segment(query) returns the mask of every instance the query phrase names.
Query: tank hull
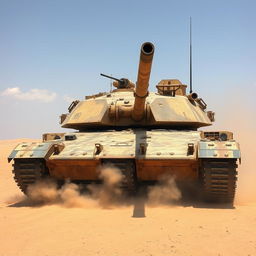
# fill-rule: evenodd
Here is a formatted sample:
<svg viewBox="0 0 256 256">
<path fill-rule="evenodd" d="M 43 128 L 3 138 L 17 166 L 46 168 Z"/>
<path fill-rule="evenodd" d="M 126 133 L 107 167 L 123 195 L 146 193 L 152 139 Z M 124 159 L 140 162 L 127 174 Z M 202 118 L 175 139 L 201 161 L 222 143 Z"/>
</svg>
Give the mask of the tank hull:
<svg viewBox="0 0 256 256">
<path fill-rule="evenodd" d="M 67 134 L 61 134 L 61 138 L 57 140 L 51 140 L 40 143 L 22 143 L 17 146 L 8 159 L 43 159 L 49 171 L 50 176 L 54 177 L 61 180 L 81 180 L 95 181 L 99 179 L 98 173 L 99 167 L 106 162 L 110 163 L 132 161 L 135 167 L 136 176 L 139 181 L 151 181 L 158 180 L 161 175 L 170 174 L 175 176 L 177 180 L 193 180 L 198 179 L 200 164 L 200 159 L 211 158 L 215 159 L 222 158 L 231 159 L 236 159 L 240 158 L 239 144 L 234 141 L 228 143 L 219 141 L 208 141 L 202 138 L 202 132 L 198 131 L 154 130 L 134 129 L 119 131 L 102 131 Z"/>
</svg>

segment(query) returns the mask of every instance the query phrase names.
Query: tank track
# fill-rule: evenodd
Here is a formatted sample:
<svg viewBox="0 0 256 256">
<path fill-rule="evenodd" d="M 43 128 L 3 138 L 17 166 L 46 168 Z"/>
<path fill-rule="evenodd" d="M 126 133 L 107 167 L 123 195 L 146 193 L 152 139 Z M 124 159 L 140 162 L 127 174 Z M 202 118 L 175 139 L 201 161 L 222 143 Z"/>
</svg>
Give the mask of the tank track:
<svg viewBox="0 0 256 256">
<path fill-rule="evenodd" d="M 125 177 L 123 184 L 123 185 L 126 189 L 128 193 L 128 194 L 133 195 L 136 193 L 136 181 L 135 170 L 135 166 L 134 162 L 127 162 L 124 169 L 121 169 L 123 174 Z"/>
<path fill-rule="evenodd" d="M 124 179 L 121 185 L 121 186 L 129 195 L 133 195 L 136 193 L 137 187 L 135 167 L 135 165 L 134 161 L 128 161 L 130 160 L 123 161 L 119 161 L 113 160 L 115 161 L 104 161 L 103 164 L 109 164 L 120 169 L 124 177 Z"/>
<path fill-rule="evenodd" d="M 27 189 L 29 185 L 33 184 L 37 181 L 41 179 L 48 173 L 45 165 L 44 160 L 38 159 L 16 159 L 14 160 L 13 169 L 14 179 L 22 192 L 27 193 Z"/>
<path fill-rule="evenodd" d="M 205 201 L 209 202 L 222 203 L 233 203 L 235 194 L 236 186 L 237 174 L 236 167 L 237 169 L 236 159 L 204 159 L 201 163 L 201 180 L 203 188 L 204 196 Z"/>
</svg>

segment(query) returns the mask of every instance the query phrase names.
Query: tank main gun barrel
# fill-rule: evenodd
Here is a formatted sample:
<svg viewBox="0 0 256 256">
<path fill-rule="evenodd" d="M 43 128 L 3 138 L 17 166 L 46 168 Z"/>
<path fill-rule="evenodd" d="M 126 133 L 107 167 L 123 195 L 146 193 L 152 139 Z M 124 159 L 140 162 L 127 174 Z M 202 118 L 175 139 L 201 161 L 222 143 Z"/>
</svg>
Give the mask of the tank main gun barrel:
<svg viewBox="0 0 256 256">
<path fill-rule="evenodd" d="M 137 79 L 135 93 L 135 100 L 133 109 L 132 113 L 132 117 L 135 121 L 139 121 L 143 118 L 145 109 L 145 101 L 148 94 L 149 79 L 150 77 L 152 63 L 153 59 L 154 50 L 154 46 L 151 42 L 147 42 L 142 44 L 141 48 L 139 65 Z"/>
</svg>

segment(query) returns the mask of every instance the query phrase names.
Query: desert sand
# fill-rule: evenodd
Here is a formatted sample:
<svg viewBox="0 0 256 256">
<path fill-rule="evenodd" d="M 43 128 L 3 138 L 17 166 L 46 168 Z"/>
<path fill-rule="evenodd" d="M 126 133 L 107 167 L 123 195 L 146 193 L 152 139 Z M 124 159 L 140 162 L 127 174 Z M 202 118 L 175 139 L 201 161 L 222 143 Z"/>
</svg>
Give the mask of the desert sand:
<svg viewBox="0 0 256 256">
<path fill-rule="evenodd" d="M 70 206 L 59 204 L 51 204 L 37 206 L 26 203 L 26 199 L 16 186 L 11 173 L 12 165 L 7 163 L 7 156 L 15 145 L 22 141 L 29 141 L 25 139 L 0 141 L 0 256 L 75 255 L 120 255 L 124 256 L 139 255 L 237 255 L 256 255 L 256 195 L 254 186 L 255 178 L 251 173 L 244 173 L 239 169 L 240 182 L 238 186 L 237 196 L 234 208 L 229 208 L 204 205 L 199 203 L 183 204 L 182 202 L 174 205 L 159 205 L 154 207 L 146 205 L 141 201 L 125 206 L 103 207 L 91 204 L 78 206 Z"/>
</svg>

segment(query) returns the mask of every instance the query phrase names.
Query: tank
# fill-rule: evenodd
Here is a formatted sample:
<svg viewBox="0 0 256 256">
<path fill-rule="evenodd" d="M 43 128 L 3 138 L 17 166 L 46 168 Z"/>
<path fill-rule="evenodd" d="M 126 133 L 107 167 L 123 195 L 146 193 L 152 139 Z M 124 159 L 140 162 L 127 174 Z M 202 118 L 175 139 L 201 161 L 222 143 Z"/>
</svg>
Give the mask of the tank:
<svg viewBox="0 0 256 256">
<path fill-rule="evenodd" d="M 214 112 L 207 110 L 207 106 L 203 99 L 198 97 L 197 93 L 186 93 L 187 86 L 176 79 L 163 79 L 156 86 L 157 92 L 148 92 L 149 82 L 155 46 L 151 43 L 147 42 L 141 46 L 137 80 L 136 84 L 125 78 L 120 79 L 101 74 L 103 76 L 113 79 L 114 91 L 87 96 L 84 100 L 72 102 L 68 109 L 68 113 L 60 115 L 61 127 L 74 129 L 76 132 L 62 133 L 44 133 L 42 142 L 24 143 L 19 144 L 12 152 L 8 158 L 9 162 L 14 160 L 14 178 L 21 190 L 26 194 L 28 186 L 40 180 L 50 176 L 60 182 L 67 180 L 74 182 L 87 184 L 100 182 L 98 168 L 105 164 L 110 164 L 120 168 L 125 178 L 121 187 L 130 191 L 135 191 L 142 184 L 153 184 L 165 175 L 174 175 L 177 182 L 184 182 L 188 184 L 196 183 L 205 200 L 213 202 L 233 202 L 236 188 L 237 162 L 240 158 L 239 144 L 233 138 L 233 133 L 229 131 L 205 131 L 197 130 L 201 127 L 210 126 L 214 121 Z"/>
</svg>

